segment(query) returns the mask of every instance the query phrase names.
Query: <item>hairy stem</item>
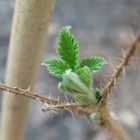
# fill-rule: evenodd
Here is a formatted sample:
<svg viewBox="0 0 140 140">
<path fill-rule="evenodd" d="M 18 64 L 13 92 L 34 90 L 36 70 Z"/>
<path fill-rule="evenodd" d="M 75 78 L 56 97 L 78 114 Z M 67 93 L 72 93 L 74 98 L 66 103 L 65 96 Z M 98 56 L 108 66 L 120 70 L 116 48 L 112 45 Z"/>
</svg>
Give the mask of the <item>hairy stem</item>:
<svg viewBox="0 0 140 140">
<path fill-rule="evenodd" d="M 24 90 L 19 87 L 14 87 L 8 86 L 4 84 L 0 83 L 0 90 L 4 91 L 14 94 L 15 96 L 19 95 L 17 96 L 23 96 L 37 101 L 43 104 L 47 104 L 51 106 L 49 106 L 45 109 L 42 109 L 43 112 L 54 110 L 59 109 L 74 110 L 82 110 L 81 106 L 82 107 L 86 107 L 86 105 L 82 105 L 78 103 L 73 102 L 71 103 L 72 102 L 64 103 L 60 103 L 60 100 L 59 99 L 57 100 L 50 99 L 39 95 L 35 92 L 30 91 L 29 89 L 25 90 Z M 4 93 L 6 92 L 2 92 Z"/>
<path fill-rule="evenodd" d="M 30 89 L 24 90 L 19 87 L 13 87 L 5 85 L 1 83 L 0 84 L 0 90 L 9 92 L 13 94 L 22 96 L 27 97 L 34 100 L 38 101 L 44 104 L 47 103 L 45 104 L 49 104 L 53 105 L 51 104 L 55 105 L 58 104 L 59 101 L 54 100 L 50 99 L 40 96 L 35 92 L 32 92 L 28 90 Z"/>
<path fill-rule="evenodd" d="M 103 92 L 103 96 L 99 104 L 98 113 L 99 111 L 101 121 L 102 123 L 101 122 L 101 127 L 108 131 L 108 132 L 112 137 L 113 140 L 129 140 L 129 138 L 128 136 L 121 126 L 120 126 L 116 123 L 108 120 L 110 117 L 109 109 L 108 104 L 108 100 L 109 96 L 111 93 L 112 89 L 116 84 L 117 79 L 122 73 L 125 66 L 129 65 L 129 60 L 130 62 L 131 57 L 135 55 L 135 52 L 140 42 L 140 35 L 133 43 L 130 47 L 130 48 L 127 53 L 124 57 L 119 65 L 115 68 L 115 72 L 112 77 L 112 78 L 108 84 L 104 87 Z"/>
<path fill-rule="evenodd" d="M 124 57 L 119 65 L 115 68 L 115 72 L 112 77 L 112 78 L 108 84 L 104 87 L 103 92 L 103 96 L 101 101 L 100 104 L 101 107 L 107 104 L 109 94 L 111 93 L 112 88 L 116 85 L 116 81 L 119 76 L 121 76 L 123 70 L 125 66 L 129 65 L 129 60 L 130 62 L 131 57 L 135 55 L 135 52 L 140 42 L 140 35 L 133 43 L 130 47 L 130 48 L 127 53 Z"/>
<path fill-rule="evenodd" d="M 102 128 L 106 130 L 111 136 L 112 140 L 130 140 L 129 136 L 127 134 L 124 130 L 117 122 L 110 120 L 105 120 L 107 121 L 103 121 L 105 122 L 100 125 L 101 127 Z"/>
</svg>

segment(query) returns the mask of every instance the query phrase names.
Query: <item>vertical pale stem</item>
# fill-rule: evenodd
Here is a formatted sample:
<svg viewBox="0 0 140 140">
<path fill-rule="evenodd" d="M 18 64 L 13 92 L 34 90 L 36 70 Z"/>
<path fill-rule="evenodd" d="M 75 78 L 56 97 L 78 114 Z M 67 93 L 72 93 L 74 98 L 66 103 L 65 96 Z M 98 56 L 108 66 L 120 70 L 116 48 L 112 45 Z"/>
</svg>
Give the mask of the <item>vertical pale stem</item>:
<svg viewBox="0 0 140 140">
<path fill-rule="evenodd" d="M 37 71 L 43 51 L 44 48 L 47 29 L 50 21 L 53 9 L 55 4 L 55 0 L 16 0 L 16 3 L 14 16 L 12 30 L 10 45 L 9 51 L 7 68 L 6 77 L 6 84 L 11 86 L 15 86 L 17 85 L 24 89 L 26 89 L 34 84 L 35 79 Z M 28 108 L 29 101 L 27 98 L 23 97 L 16 97 L 10 94 L 5 94 L 3 100 L 2 109 L 1 132 L 1 140 L 20 140 L 22 137 L 24 130 Z"/>
<path fill-rule="evenodd" d="M 106 120 L 102 125 L 101 127 L 107 131 L 110 136 L 111 136 L 112 140 L 130 140 L 130 138 L 126 132 L 117 122 L 109 120 Z"/>
</svg>

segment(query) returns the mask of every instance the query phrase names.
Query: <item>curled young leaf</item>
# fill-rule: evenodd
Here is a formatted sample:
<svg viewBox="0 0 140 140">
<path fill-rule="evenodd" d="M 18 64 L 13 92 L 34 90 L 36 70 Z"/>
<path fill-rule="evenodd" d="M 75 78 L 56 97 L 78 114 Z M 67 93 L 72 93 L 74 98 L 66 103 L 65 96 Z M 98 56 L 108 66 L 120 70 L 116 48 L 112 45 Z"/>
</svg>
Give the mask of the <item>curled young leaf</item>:
<svg viewBox="0 0 140 140">
<path fill-rule="evenodd" d="M 82 81 L 87 87 L 92 88 L 93 80 L 92 79 L 92 75 L 89 68 L 86 66 L 83 67 L 78 69 L 76 72 L 79 77 Z"/>
<path fill-rule="evenodd" d="M 68 26 L 66 26 L 62 28 L 59 34 L 57 42 L 57 51 L 61 59 L 65 62 L 66 62 L 67 66 L 68 64 L 70 68 L 74 70 L 75 70 L 76 66 L 78 62 L 79 45 L 76 41 L 74 37 L 70 32 L 70 27 Z"/>
</svg>

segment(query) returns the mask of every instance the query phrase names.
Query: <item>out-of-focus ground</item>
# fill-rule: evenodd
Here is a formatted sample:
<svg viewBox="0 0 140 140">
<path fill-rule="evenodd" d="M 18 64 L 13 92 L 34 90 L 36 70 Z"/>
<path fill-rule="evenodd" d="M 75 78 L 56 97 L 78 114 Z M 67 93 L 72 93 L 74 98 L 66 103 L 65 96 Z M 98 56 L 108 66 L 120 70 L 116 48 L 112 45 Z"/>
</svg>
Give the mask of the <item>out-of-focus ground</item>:
<svg viewBox="0 0 140 140">
<path fill-rule="evenodd" d="M 46 46 L 46 50 L 44 53 L 44 58 L 55 57 L 56 37 L 61 26 L 66 25 L 72 25 L 72 31 L 76 38 L 80 43 L 80 60 L 86 56 L 99 55 L 104 57 L 115 61 L 115 57 L 120 57 L 122 45 L 120 43 L 120 37 L 124 36 L 128 36 L 128 31 L 130 27 L 134 32 L 136 34 L 140 33 L 140 0 L 71 0 L 67 1 L 65 0 L 57 0 L 56 6 L 54 12 L 49 30 L 48 35 Z M 96 130 L 96 127 L 93 131 L 86 121 L 79 118 L 80 117 L 72 118 L 68 112 L 64 112 L 63 115 L 47 114 L 49 113 L 44 114 L 41 110 L 44 106 L 32 100 L 31 105 L 29 112 L 29 117 L 27 126 L 25 139 L 28 140 L 96 140 L 109 140 L 108 136 L 102 131 Z M 139 89 L 140 85 L 140 60 L 138 54 L 138 58 L 132 62 L 132 65 L 126 69 L 126 75 L 121 78 L 118 83 L 118 87 L 112 96 L 111 109 L 116 115 L 117 118 L 120 123 L 128 132 L 132 137 L 133 140 L 140 140 L 140 95 Z M 5 68 L 6 64 L 10 30 L 11 28 L 11 22 L 13 13 L 14 1 L 12 0 L 0 0 L 0 81 L 4 81 Z M 44 67 L 40 66 L 40 70 L 35 89 L 38 93 L 44 96 L 52 95 L 53 98 L 57 98 L 58 95 L 63 97 L 63 93 L 58 93 L 57 84 L 59 80 L 52 76 L 48 74 Z M 101 76 L 98 74 L 94 76 L 97 84 Z M 106 69 L 102 72 L 106 73 Z"/>
</svg>

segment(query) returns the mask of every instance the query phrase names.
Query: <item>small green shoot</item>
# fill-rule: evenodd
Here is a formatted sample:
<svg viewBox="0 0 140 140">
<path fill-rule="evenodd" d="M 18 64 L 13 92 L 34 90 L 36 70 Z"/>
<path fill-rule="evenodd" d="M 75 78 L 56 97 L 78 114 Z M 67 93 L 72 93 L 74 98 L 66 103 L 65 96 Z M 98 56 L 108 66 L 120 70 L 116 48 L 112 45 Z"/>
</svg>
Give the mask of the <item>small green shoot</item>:
<svg viewBox="0 0 140 140">
<path fill-rule="evenodd" d="M 70 32 L 70 26 L 66 26 L 61 29 L 61 30 L 58 36 L 57 42 L 57 46 L 56 50 L 59 56 L 59 59 L 49 59 L 51 60 L 46 59 L 42 64 L 42 65 L 47 67 L 48 71 L 53 75 L 59 78 L 62 78 L 62 83 L 61 81 L 58 85 L 59 90 L 70 95 L 71 96 L 76 100 L 83 104 L 96 104 L 100 101 L 101 97 L 101 94 L 99 89 L 93 87 L 93 80 L 92 75 L 100 70 L 104 64 L 107 64 L 107 62 L 104 58 L 95 56 L 87 58 L 78 63 L 79 55 L 79 45 L 72 34 Z"/>
</svg>

